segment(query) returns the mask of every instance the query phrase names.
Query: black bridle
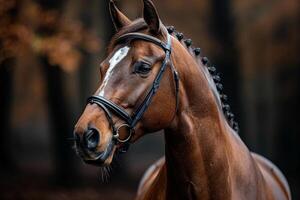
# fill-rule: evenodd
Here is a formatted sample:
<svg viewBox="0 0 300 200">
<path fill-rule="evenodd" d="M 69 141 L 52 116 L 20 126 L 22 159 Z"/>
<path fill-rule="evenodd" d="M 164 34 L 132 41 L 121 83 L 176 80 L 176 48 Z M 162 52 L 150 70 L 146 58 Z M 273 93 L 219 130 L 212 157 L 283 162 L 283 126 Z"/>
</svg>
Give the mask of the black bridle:
<svg viewBox="0 0 300 200">
<path fill-rule="evenodd" d="M 87 102 L 90 104 L 96 104 L 103 109 L 107 117 L 113 133 L 113 137 L 116 143 L 120 143 L 124 144 L 123 148 L 119 150 L 122 152 L 126 152 L 129 147 L 129 143 L 134 133 L 134 128 L 145 112 L 149 106 L 153 97 L 156 93 L 159 88 L 161 80 L 169 62 L 170 62 L 170 66 L 173 73 L 175 83 L 176 105 L 176 112 L 177 110 L 178 102 L 179 80 L 178 74 L 171 62 L 170 56 L 172 51 L 171 46 L 171 37 L 168 33 L 168 38 L 166 43 L 154 37 L 145 34 L 139 33 L 129 33 L 121 36 L 116 40 L 116 43 L 119 43 L 125 40 L 130 40 L 128 41 L 137 40 L 142 40 L 153 43 L 162 48 L 165 52 L 165 57 L 163 61 L 159 71 L 153 83 L 151 88 L 143 101 L 140 105 L 135 111 L 132 115 L 128 114 L 123 108 L 111 101 L 101 96 L 95 95 L 88 98 Z M 123 124 L 117 128 L 116 128 L 112 118 L 112 112 L 126 122 Z M 126 139 L 120 139 L 119 130 L 124 127 L 128 128 L 129 134 Z"/>
</svg>

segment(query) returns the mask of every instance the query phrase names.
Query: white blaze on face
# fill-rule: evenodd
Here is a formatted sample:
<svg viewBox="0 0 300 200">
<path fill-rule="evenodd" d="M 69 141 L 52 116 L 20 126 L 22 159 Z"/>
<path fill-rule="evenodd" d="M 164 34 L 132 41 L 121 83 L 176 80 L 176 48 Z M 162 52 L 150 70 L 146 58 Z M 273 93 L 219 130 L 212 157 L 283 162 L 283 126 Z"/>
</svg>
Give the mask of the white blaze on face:
<svg viewBox="0 0 300 200">
<path fill-rule="evenodd" d="M 103 97 L 104 95 L 104 90 L 106 85 L 112 74 L 114 69 L 120 61 L 124 59 L 127 55 L 130 49 L 130 47 L 126 46 L 117 51 L 112 57 L 109 61 L 109 67 L 105 75 L 105 77 L 102 84 L 100 88 L 99 95 Z"/>
</svg>

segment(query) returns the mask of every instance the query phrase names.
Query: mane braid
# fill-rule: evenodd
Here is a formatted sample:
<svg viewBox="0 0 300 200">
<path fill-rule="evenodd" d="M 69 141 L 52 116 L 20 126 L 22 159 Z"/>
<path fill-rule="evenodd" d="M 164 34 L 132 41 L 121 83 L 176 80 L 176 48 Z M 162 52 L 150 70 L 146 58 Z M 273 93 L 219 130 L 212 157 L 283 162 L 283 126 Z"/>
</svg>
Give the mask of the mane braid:
<svg viewBox="0 0 300 200">
<path fill-rule="evenodd" d="M 216 90 L 218 94 L 216 97 L 219 102 L 220 102 L 222 109 L 224 115 L 228 123 L 237 133 L 239 132 L 239 128 L 238 123 L 234 120 L 234 115 L 231 111 L 230 106 L 228 103 L 228 99 L 227 95 L 223 93 L 223 84 L 221 83 L 221 79 L 220 75 L 217 71 L 215 66 L 211 65 L 208 58 L 206 57 L 200 57 L 201 59 L 202 64 L 206 67 L 211 77 L 216 88 Z M 189 53 L 195 58 L 199 57 L 201 53 L 201 49 L 192 47 L 192 40 L 190 39 L 184 39 L 184 35 L 181 33 L 176 31 L 176 29 L 172 26 L 168 26 L 167 29 L 169 33 L 170 34 L 174 36 L 178 39 L 178 41 L 185 45 Z"/>
</svg>

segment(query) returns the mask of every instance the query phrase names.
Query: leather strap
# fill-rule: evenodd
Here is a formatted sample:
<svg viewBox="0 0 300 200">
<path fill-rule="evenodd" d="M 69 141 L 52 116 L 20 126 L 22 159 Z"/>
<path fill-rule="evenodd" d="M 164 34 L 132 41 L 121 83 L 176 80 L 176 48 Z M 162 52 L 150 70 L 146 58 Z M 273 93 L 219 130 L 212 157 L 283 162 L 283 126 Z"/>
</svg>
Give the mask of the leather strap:
<svg viewBox="0 0 300 200">
<path fill-rule="evenodd" d="M 132 123 L 132 119 L 131 117 L 124 109 L 117 105 L 113 102 L 101 96 L 96 95 L 92 95 L 94 96 L 89 97 L 87 101 L 87 102 L 92 103 L 96 103 L 97 105 L 101 104 L 102 105 L 101 107 L 106 107 L 113 111 L 114 113 L 118 115 L 130 125 Z"/>
<path fill-rule="evenodd" d="M 150 42 L 155 44 L 159 46 L 165 51 L 171 51 L 171 41 L 168 41 L 167 44 L 166 44 L 160 40 L 152 36 L 141 33 L 128 33 L 119 37 L 116 41 L 116 43 L 119 43 L 124 41 L 125 40 L 142 40 Z M 168 33 L 168 40 L 170 40 L 170 36 Z"/>
</svg>

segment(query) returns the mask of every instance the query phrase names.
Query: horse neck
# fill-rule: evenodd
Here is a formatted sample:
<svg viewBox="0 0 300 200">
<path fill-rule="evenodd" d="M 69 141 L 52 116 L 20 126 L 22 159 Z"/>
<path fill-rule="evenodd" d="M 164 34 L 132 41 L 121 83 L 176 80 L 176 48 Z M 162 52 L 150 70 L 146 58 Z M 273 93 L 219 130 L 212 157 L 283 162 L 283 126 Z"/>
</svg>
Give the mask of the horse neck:
<svg viewBox="0 0 300 200">
<path fill-rule="evenodd" d="M 180 77 L 180 84 L 179 105 L 177 115 L 171 126 L 165 130 L 165 145 L 167 173 L 168 189 L 172 191 L 182 191 L 181 195 L 190 195 L 190 197 L 195 197 L 200 194 L 202 198 L 206 196 L 217 195 L 224 195 L 229 192 L 229 157 L 231 149 L 229 143 L 229 127 L 218 107 L 217 102 L 201 67 L 185 48 L 176 41 L 174 41 L 172 61 L 179 73 Z"/>
</svg>

